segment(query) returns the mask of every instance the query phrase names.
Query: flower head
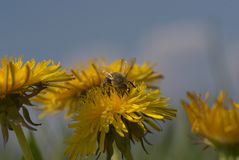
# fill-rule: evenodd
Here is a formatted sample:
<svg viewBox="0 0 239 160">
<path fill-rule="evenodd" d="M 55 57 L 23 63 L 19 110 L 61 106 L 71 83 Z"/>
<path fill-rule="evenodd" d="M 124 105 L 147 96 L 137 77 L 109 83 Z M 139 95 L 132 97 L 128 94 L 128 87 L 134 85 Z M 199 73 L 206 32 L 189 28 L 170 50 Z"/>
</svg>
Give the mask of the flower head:
<svg viewBox="0 0 239 160">
<path fill-rule="evenodd" d="M 177 110 L 168 107 L 167 102 L 168 98 L 161 96 L 158 89 L 154 90 L 148 89 L 144 83 L 140 83 L 135 89 L 134 87 L 126 94 L 122 95 L 114 88 L 106 92 L 100 87 L 93 88 L 87 92 L 85 103 L 81 104 L 81 106 L 74 118 L 74 122 L 68 127 L 76 129 L 74 133 L 67 141 L 68 145 L 66 152 L 70 159 L 77 159 L 78 156 L 85 156 L 91 154 L 99 154 L 103 152 L 107 154 L 107 159 L 110 159 L 113 153 L 113 143 L 115 143 L 118 148 L 127 159 L 131 159 L 130 142 L 140 141 L 143 147 L 146 134 L 150 132 L 154 129 L 160 132 L 161 128 L 154 122 L 158 120 L 160 121 L 171 120 L 175 115 Z M 99 153 L 95 151 L 99 149 Z"/>
<path fill-rule="evenodd" d="M 92 60 L 86 68 L 81 70 L 73 69 L 71 70 L 76 79 L 65 82 L 64 85 L 65 89 L 54 88 L 49 90 L 45 95 L 36 97 L 38 98 L 36 99 L 44 103 L 42 116 L 44 117 L 47 114 L 52 113 L 56 113 L 63 110 L 67 110 L 66 117 L 71 117 L 79 108 L 79 103 L 83 101 L 87 91 L 95 87 L 100 87 L 104 82 L 107 75 L 111 76 L 112 73 L 119 73 L 126 78 L 128 82 L 133 82 L 138 83 L 145 82 L 148 87 L 155 87 L 149 83 L 155 80 L 159 80 L 163 78 L 162 75 L 153 71 L 153 66 L 148 63 L 145 63 L 141 66 L 135 63 L 135 59 L 132 59 L 126 62 L 124 59 L 114 60 L 111 64 L 101 63 L 96 60 L 92 62 Z"/>
<path fill-rule="evenodd" d="M 100 85 L 103 78 L 100 74 L 96 67 L 94 63 L 93 63 L 83 70 L 79 71 L 75 69 L 71 70 L 72 73 L 74 77 L 75 78 L 69 81 L 68 81 L 63 84 L 64 88 L 52 88 L 48 89 L 44 95 L 43 94 L 38 96 L 34 99 L 34 101 L 43 103 L 43 107 L 42 108 L 43 112 L 40 117 L 44 117 L 47 114 L 52 113 L 56 113 L 63 110 L 67 110 L 66 117 L 71 117 L 74 112 L 79 108 L 79 104 L 84 101 L 84 98 L 87 91 L 88 90 L 92 88 Z"/>
<path fill-rule="evenodd" d="M 8 139 L 8 129 L 11 129 L 11 123 L 19 124 L 24 126 L 30 129 L 35 129 L 30 125 L 39 125 L 32 122 L 30 116 L 26 107 L 28 105 L 32 105 L 30 99 L 40 93 L 44 89 L 50 86 L 57 86 L 56 82 L 66 81 L 72 79 L 72 77 L 66 74 L 65 71 L 60 69 L 61 68 L 60 64 L 54 64 L 54 62 L 50 60 L 48 61 L 43 61 L 37 64 L 34 59 L 23 63 L 21 58 L 15 59 L 6 57 L 0 60 L 0 113 L 0 122 L 4 140 L 5 144 Z M 19 113 L 21 108 L 23 112 L 23 116 Z"/>
<path fill-rule="evenodd" d="M 239 148 L 239 111 L 237 107 L 239 104 L 232 101 L 228 101 L 231 103 L 225 103 L 226 95 L 222 90 L 211 108 L 209 105 L 208 102 L 208 94 L 206 94 L 205 98 L 202 98 L 201 95 L 196 95 L 195 93 L 189 92 L 187 94 L 190 101 L 189 103 L 182 101 L 182 104 L 185 110 L 192 125 L 192 132 L 197 135 L 203 138 L 205 143 L 218 149 L 219 150 L 228 151 L 239 154 L 238 146 Z"/>
</svg>

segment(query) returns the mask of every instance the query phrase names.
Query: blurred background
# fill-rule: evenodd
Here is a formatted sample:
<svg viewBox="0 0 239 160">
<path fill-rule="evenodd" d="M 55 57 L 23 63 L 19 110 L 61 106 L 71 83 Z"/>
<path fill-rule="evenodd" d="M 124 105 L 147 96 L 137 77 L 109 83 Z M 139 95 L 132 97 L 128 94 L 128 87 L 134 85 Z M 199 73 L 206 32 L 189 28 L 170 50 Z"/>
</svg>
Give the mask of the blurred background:
<svg viewBox="0 0 239 160">
<path fill-rule="evenodd" d="M 89 0 L 74 0 L 70 1 L 58 0 L 22 1 L 0 1 L 0 57 L 6 56 L 23 56 L 24 60 L 34 58 L 38 60 L 47 59 L 53 59 L 62 63 L 66 68 L 93 57 L 105 57 L 109 59 L 136 57 L 139 64 L 146 60 L 157 64 L 157 71 L 163 73 L 165 78 L 160 84 L 163 94 L 171 98 L 170 105 L 178 109 L 177 117 L 163 126 L 163 132 L 150 135 L 149 140 L 154 144 L 147 147 L 149 154 L 147 155 L 139 145 L 133 147 L 135 159 L 142 160 L 166 160 L 217 159 L 214 149 L 203 150 L 204 145 L 196 145 L 190 130 L 190 125 L 180 104 L 180 99 L 185 99 L 185 92 L 189 90 L 204 93 L 210 90 L 213 100 L 217 95 L 219 90 L 223 89 L 227 91 L 231 97 L 238 101 L 239 95 L 239 87 L 237 83 L 239 79 L 239 62 L 239 30 L 238 11 L 239 1 L 202 0 L 198 1 L 190 0 L 171 1 L 151 0 L 114 1 L 110 0 L 93 1 Z M 63 115 L 61 114 L 41 120 L 37 118 L 39 113 L 33 111 L 33 119 L 43 124 L 34 135 L 45 160 L 53 159 L 58 160 L 64 159 L 64 138 L 72 132 L 67 127 L 68 122 L 63 120 Z M 21 160 L 21 153 L 15 136 L 12 132 L 9 142 L 4 148 L 3 143 L 0 144 L 0 160 Z M 3 142 L 1 135 L 0 142 Z"/>
</svg>

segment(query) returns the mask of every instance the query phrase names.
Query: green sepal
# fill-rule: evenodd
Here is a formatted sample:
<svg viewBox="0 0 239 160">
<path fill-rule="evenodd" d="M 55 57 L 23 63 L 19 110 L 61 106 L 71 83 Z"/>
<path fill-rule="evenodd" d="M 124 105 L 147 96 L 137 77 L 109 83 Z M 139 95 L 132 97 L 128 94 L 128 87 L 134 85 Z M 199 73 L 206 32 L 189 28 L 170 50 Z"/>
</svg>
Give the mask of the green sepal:
<svg viewBox="0 0 239 160">
<path fill-rule="evenodd" d="M 8 123 L 7 118 L 4 112 L 2 113 L 0 113 L 0 122 L 2 135 L 4 144 L 5 146 L 6 144 L 7 143 L 9 138 L 9 134 L 8 131 L 9 127 Z"/>
<path fill-rule="evenodd" d="M 160 132 L 161 130 L 162 129 L 153 122 L 147 118 L 145 118 L 144 121 L 149 125 L 156 130 Z"/>
<path fill-rule="evenodd" d="M 1 125 L 2 134 L 3 138 L 4 145 L 6 145 L 6 143 L 7 143 L 9 138 L 8 127 L 4 125 Z"/>
<path fill-rule="evenodd" d="M 141 137 L 144 137 L 145 133 L 144 129 L 137 124 L 138 123 L 128 122 L 128 126 L 129 134 L 130 132 L 133 137 L 134 139 L 135 137 L 137 141 L 143 138 Z"/>
<path fill-rule="evenodd" d="M 113 131 L 114 135 L 115 142 L 117 147 L 126 159 L 127 160 L 133 160 L 133 157 L 131 153 L 130 139 L 127 137 L 121 137 L 119 134 L 118 135 L 116 131 Z"/>
<path fill-rule="evenodd" d="M 106 135 L 105 142 L 105 147 L 107 158 L 105 159 L 110 160 L 111 160 L 112 155 L 113 157 L 113 151 L 114 153 L 113 148 L 114 137 L 111 133 L 111 131 Z"/>
<path fill-rule="evenodd" d="M 140 142 L 142 147 L 146 154 L 149 154 L 144 145 L 144 143 L 143 139 L 140 139 Z"/>
<path fill-rule="evenodd" d="M 28 111 L 25 107 L 22 107 L 23 113 L 23 115 L 26 121 L 32 125 L 34 126 L 38 126 L 42 124 L 39 123 L 35 123 L 31 120 L 30 115 Z"/>
<path fill-rule="evenodd" d="M 31 130 L 35 131 L 38 130 L 34 128 L 27 124 L 22 116 L 19 114 L 15 120 L 14 118 L 14 122 L 20 124 L 25 127 Z"/>
</svg>

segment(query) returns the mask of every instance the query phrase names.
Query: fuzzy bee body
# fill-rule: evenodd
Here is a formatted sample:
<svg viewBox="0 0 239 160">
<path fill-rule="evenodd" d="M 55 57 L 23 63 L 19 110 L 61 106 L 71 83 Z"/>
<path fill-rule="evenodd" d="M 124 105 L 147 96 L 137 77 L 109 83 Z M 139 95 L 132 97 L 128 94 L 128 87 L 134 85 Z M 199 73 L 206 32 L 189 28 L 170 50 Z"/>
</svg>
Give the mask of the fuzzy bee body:
<svg viewBox="0 0 239 160">
<path fill-rule="evenodd" d="M 108 92 L 111 87 L 112 87 L 118 92 L 123 95 L 124 94 L 129 92 L 131 87 L 135 87 L 133 83 L 127 79 L 128 74 L 131 70 L 132 69 L 135 62 L 135 59 L 131 59 L 130 63 L 122 59 L 122 63 L 119 72 L 113 72 L 111 73 L 105 72 L 105 78 L 102 83 L 103 88 Z M 127 69 L 126 71 L 122 71 L 122 68 Z"/>
<path fill-rule="evenodd" d="M 128 87 L 128 81 L 121 73 L 117 72 L 114 72 L 109 75 L 111 76 L 106 76 L 103 82 L 103 86 L 104 88 L 108 86 L 113 87 L 117 90 L 127 91 Z"/>
</svg>

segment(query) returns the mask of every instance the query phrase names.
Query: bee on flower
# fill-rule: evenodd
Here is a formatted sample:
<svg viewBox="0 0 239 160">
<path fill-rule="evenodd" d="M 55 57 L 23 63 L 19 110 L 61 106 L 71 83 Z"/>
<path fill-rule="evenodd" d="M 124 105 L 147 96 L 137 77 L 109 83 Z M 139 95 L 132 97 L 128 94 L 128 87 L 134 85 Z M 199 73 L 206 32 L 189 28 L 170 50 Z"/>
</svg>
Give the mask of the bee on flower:
<svg viewBox="0 0 239 160">
<path fill-rule="evenodd" d="M 129 80 L 128 79 L 128 75 L 133 68 L 136 59 L 134 58 L 126 62 L 122 59 L 120 67 L 118 71 L 119 72 L 112 72 L 112 73 L 102 70 L 105 75 L 105 77 L 102 83 L 102 86 L 105 91 L 109 93 L 111 88 L 114 88 L 119 93 L 122 95 L 126 93 L 131 89 L 129 88 L 135 87 L 135 85 Z"/>
<path fill-rule="evenodd" d="M 65 82 L 64 85 L 65 89 L 53 88 L 47 91 L 45 95 L 36 97 L 36 101 L 40 101 L 43 105 L 42 108 L 43 112 L 41 118 L 50 113 L 56 113 L 61 111 L 66 110 L 65 117 L 70 117 L 79 109 L 80 103 L 84 103 L 87 91 L 95 87 L 103 86 L 104 90 L 108 90 L 113 87 L 120 92 L 126 93 L 130 88 L 135 87 L 133 83 L 138 83 L 145 82 L 149 88 L 158 88 L 151 84 L 156 80 L 160 80 L 163 78 L 162 74 L 155 72 L 153 69 L 154 66 L 149 63 L 145 63 L 141 65 L 136 64 L 134 58 L 128 60 L 120 59 L 114 61 L 110 64 L 103 62 L 99 60 L 90 61 L 88 66 L 82 69 L 72 69 L 71 71 L 75 78 L 73 80 Z"/>
<path fill-rule="evenodd" d="M 145 83 L 140 83 L 134 87 L 126 94 L 121 95 L 116 87 L 109 90 L 108 94 L 105 94 L 103 87 L 95 87 L 87 92 L 85 103 L 81 104 L 80 108 L 73 117 L 73 122 L 68 126 L 75 130 L 72 136 L 67 141 L 66 155 L 72 160 L 78 159 L 81 155 L 82 157 L 94 154 L 99 157 L 103 153 L 107 155 L 107 160 L 110 160 L 114 151 L 113 147 L 114 143 L 124 157 L 129 160 L 133 159 L 131 152 L 131 148 L 132 142 L 140 142 L 144 149 L 144 143 L 147 142 L 146 135 L 154 130 L 161 131 L 161 128 L 154 121 L 161 121 L 170 120 L 176 116 L 176 109 L 169 108 L 167 103 L 168 99 L 160 94 L 159 88 L 154 90 L 149 89 Z"/>
<path fill-rule="evenodd" d="M 192 132 L 197 135 L 201 137 L 204 143 L 208 146 L 214 147 L 219 152 L 222 159 L 228 159 L 232 158 L 233 159 L 239 156 L 239 112 L 238 107 L 239 109 L 239 104 L 231 100 L 227 100 L 225 92 L 221 91 L 218 96 L 211 108 L 208 103 L 209 94 L 206 94 L 204 98 L 200 94 L 196 94 L 193 92 L 188 92 L 187 95 L 189 99 L 189 102 L 182 101 L 182 104 L 188 116 L 189 121 L 191 122 L 192 128 Z"/>
</svg>

